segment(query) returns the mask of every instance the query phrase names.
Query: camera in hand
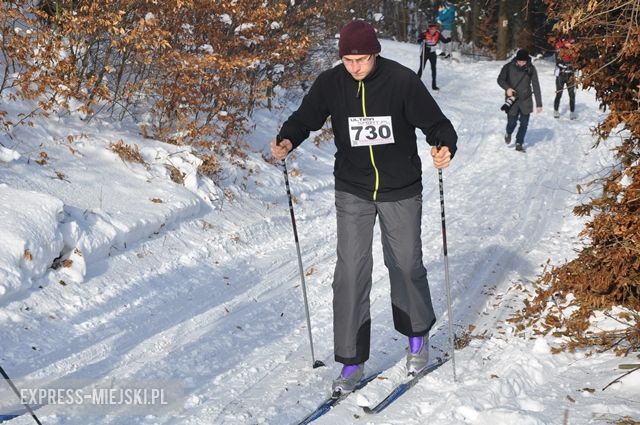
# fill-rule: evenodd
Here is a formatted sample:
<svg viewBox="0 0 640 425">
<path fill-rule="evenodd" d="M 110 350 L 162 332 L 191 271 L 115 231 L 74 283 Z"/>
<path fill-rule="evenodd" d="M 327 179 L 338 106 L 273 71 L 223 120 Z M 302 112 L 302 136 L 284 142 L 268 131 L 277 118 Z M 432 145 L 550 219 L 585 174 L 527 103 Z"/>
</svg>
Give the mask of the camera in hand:
<svg viewBox="0 0 640 425">
<path fill-rule="evenodd" d="M 508 113 L 511 108 L 516 101 L 517 99 L 515 92 L 512 96 L 508 96 L 505 101 L 505 103 L 501 106 L 500 110 L 505 111 L 503 112 Z"/>
</svg>

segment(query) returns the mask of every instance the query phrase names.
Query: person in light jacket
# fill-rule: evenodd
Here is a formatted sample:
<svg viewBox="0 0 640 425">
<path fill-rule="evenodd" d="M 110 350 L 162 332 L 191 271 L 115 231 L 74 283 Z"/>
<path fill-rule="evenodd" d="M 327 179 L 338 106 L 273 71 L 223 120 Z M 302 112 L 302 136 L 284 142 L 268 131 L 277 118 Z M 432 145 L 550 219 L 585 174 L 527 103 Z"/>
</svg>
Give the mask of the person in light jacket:
<svg viewBox="0 0 640 425">
<path fill-rule="evenodd" d="M 453 36 L 453 32 L 455 28 L 456 6 L 447 1 L 443 1 L 438 7 L 437 21 L 441 26 L 441 31 L 443 39 L 447 39 L 451 40 Z M 442 49 L 442 55 L 446 57 L 450 57 L 455 43 L 448 44 L 448 50 L 443 44 Z"/>
</svg>

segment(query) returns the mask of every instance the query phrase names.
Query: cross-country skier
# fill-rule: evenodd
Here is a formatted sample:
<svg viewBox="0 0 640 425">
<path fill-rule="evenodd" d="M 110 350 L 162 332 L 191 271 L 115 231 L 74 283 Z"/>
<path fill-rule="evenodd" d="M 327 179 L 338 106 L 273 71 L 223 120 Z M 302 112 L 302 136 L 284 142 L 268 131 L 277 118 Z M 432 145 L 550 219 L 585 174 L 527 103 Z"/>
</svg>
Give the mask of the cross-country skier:
<svg viewBox="0 0 640 425">
<path fill-rule="evenodd" d="M 452 39 L 443 37 L 438 28 L 438 24 L 430 24 L 424 34 L 423 32 L 418 40 L 421 44 L 420 65 L 417 75 L 421 78 L 427 59 L 430 63 L 431 67 L 432 89 L 436 91 L 439 90 L 436 83 L 437 46 L 440 41 L 447 43 Z"/>
<path fill-rule="evenodd" d="M 332 388 L 334 393 L 350 393 L 363 376 L 364 364 L 369 359 L 371 325 L 369 296 L 372 285 L 372 244 L 374 225 L 379 218 L 384 261 L 389 273 L 394 328 L 408 338 L 407 370 L 415 374 L 428 364 L 428 334 L 435 321 L 426 271 L 423 264 L 421 234 L 422 202 L 421 161 L 418 152 L 415 129 L 420 128 L 431 146 L 429 153 L 436 168 L 446 168 L 456 151 L 457 135 L 451 123 L 444 115 L 415 72 L 393 61 L 380 56 L 381 46 L 371 25 L 361 20 L 354 20 L 345 25 L 340 32 L 339 45 L 340 64 L 319 74 L 297 110 L 285 121 L 279 133 L 283 140 L 278 144 L 275 139 L 270 143 L 273 157 L 281 161 L 308 137 L 311 131 L 319 130 L 330 116 L 336 148 L 334 168 L 337 227 L 337 256 L 333 284 L 333 301 L 334 357 L 343 367 Z"/>
<path fill-rule="evenodd" d="M 576 119 L 575 110 L 575 84 L 576 86 L 575 70 L 573 64 L 573 46 L 574 40 L 568 37 L 563 37 L 555 43 L 556 53 L 556 66 L 555 70 L 556 82 L 556 95 L 554 101 L 554 118 L 560 118 L 559 108 L 560 102 L 565 85 L 566 85 L 569 97 L 570 115 L 571 120 Z"/>
</svg>

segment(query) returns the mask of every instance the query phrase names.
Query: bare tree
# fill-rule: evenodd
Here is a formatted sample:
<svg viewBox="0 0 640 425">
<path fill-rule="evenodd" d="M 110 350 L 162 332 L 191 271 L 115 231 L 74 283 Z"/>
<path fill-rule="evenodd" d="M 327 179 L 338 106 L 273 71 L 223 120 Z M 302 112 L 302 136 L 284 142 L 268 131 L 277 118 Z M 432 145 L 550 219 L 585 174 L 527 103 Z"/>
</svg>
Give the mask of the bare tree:
<svg viewBox="0 0 640 425">
<path fill-rule="evenodd" d="M 506 59 L 508 50 L 509 17 L 508 16 L 508 0 L 500 0 L 499 5 L 498 19 L 497 38 L 497 49 L 496 58 L 500 60 Z"/>
</svg>

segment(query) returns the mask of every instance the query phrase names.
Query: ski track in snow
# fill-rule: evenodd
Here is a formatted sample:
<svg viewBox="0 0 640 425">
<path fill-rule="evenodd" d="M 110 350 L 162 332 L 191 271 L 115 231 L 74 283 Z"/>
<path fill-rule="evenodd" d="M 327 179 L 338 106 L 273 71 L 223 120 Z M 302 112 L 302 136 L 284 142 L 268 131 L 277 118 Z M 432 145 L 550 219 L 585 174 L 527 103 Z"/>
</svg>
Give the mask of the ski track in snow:
<svg viewBox="0 0 640 425">
<path fill-rule="evenodd" d="M 329 366 L 312 370 L 296 255 L 283 182 L 271 177 L 273 199 L 256 199 L 244 193 L 213 211 L 205 212 L 166 228 L 91 266 L 85 282 L 64 287 L 52 282 L 3 307 L 14 321 L 3 326 L 4 363 L 11 363 L 14 374 L 49 380 L 106 376 L 125 379 L 176 379 L 184 383 L 186 408 L 176 417 L 112 417 L 87 419 L 94 424 L 198 424 L 292 423 L 309 413 L 328 393 L 331 380 L 338 373 L 332 351 L 331 283 L 334 263 L 335 227 L 333 208 L 332 147 L 307 144 L 288 163 L 300 169 L 303 176 L 291 177 L 292 191 L 298 202 L 294 204 L 307 282 L 316 357 Z M 561 215 L 572 221 L 570 208 L 576 203 L 575 184 L 590 179 L 582 165 L 586 154 L 599 155 L 569 135 L 587 132 L 599 117 L 595 100 L 587 92 L 577 91 L 580 120 L 552 119 L 552 64 L 538 63 L 545 111 L 531 116 L 526 155 L 517 152 L 502 140 L 506 116 L 498 110 L 502 96 L 495 80 L 502 63 L 438 61 L 440 93 L 434 96 L 459 132 L 459 153 L 444 174 L 446 217 L 455 329 L 459 336 L 471 325 L 488 338 L 456 353 L 458 377 L 471 375 L 487 361 L 486 351 L 506 349 L 505 322 L 524 295 L 512 289 L 514 283 L 534 280 L 558 239 L 575 237 L 551 218 Z M 523 367 L 516 361 L 493 374 L 514 377 L 510 385 L 486 389 L 486 384 L 473 379 L 451 382 L 451 361 L 426 378 L 411 391 L 432 391 L 422 402 L 394 404 L 378 416 L 364 417 L 353 396 L 316 422 L 330 424 L 361 418 L 361 423 L 420 423 L 428 417 L 436 423 L 482 423 L 483 415 L 500 423 L 549 424 L 563 414 L 555 410 L 537 419 L 525 412 L 541 412 L 544 406 L 525 395 L 545 379 L 523 381 L 509 370 Z M 372 300 L 372 349 L 367 371 L 388 369 L 388 379 L 375 381 L 362 391 L 364 396 L 379 396 L 397 380 L 404 361 L 405 339 L 392 329 L 388 282 L 376 227 Z M 424 160 L 423 245 L 437 321 L 431 342 L 433 357 L 449 352 L 437 172 Z M 457 391 L 468 391 L 487 403 L 488 413 L 460 403 Z M 395 49 L 387 56 L 413 60 L 415 46 L 387 43 Z M 81 424 L 86 418 L 51 417 L 44 423 Z M 533 370 L 554 366 L 550 364 L 527 364 Z M 514 403 L 496 409 L 506 397 Z M 28 423 L 31 418 L 18 418 L 15 424 Z"/>
</svg>

